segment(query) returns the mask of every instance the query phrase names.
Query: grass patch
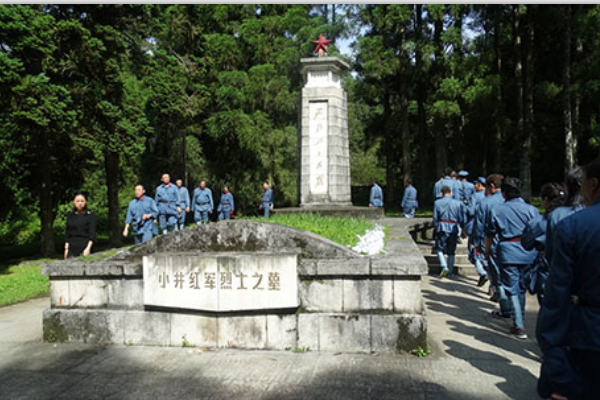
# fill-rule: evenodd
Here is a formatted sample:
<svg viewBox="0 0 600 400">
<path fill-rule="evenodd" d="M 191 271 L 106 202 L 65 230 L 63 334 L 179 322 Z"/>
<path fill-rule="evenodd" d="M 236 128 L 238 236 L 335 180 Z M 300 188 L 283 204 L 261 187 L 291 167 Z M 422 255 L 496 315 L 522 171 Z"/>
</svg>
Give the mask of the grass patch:
<svg viewBox="0 0 600 400">
<path fill-rule="evenodd" d="M 88 256 L 81 256 L 75 259 L 77 260 L 88 261 L 97 261 L 105 259 L 111 257 L 115 256 L 118 252 L 122 250 L 126 250 L 132 247 L 133 247 L 133 245 L 130 245 L 126 246 L 103 251 L 98 253 L 93 253 Z"/>
<path fill-rule="evenodd" d="M 366 219 L 333 217 L 331 216 L 323 216 L 311 214 L 292 214 L 278 215 L 274 214 L 268 219 L 252 217 L 242 219 L 279 224 L 296 228 L 317 234 L 339 244 L 352 247 L 356 245 L 359 240 L 357 235 L 363 235 L 369 230 L 374 228 L 375 224 L 371 221 Z"/>
<path fill-rule="evenodd" d="M 24 301 L 33 298 L 47 295 L 49 291 L 49 277 L 41 275 L 41 265 L 46 262 L 55 260 L 48 258 L 39 258 L 41 259 L 17 260 L 11 261 L 0 264 L 0 307 Z M 92 253 L 90 256 L 80 257 L 76 260 L 94 261 L 101 260 L 116 255 L 118 251 L 124 248 L 115 248 L 97 253 Z M 56 254 L 57 259 L 62 259 L 62 257 L 58 254 Z M 125 248 L 132 247 L 127 245 Z"/>
<path fill-rule="evenodd" d="M 431 207 L 420 207 L 415 210 L 415 218 L 432 218 L 433 216 L 433 208 Z M 402 210 L 397 210 L 391 209 L 393 210 L 386 211 L 385 214 L 386 217 L 403 217 L 404 215 Z"/>
<path fill-rule="evenodd" d="M 0 306 L 4 306 L 47 294 L 49 290 L 49 277 L 41 275 L 41 264 L 51 259 L 40 259 L 32 262 L 16 263 L 18 264 L 0 266 Z"/>
<path fill-rule="evenodd" d="M 412 354 L 419 358 L 426 357 L 432 353 L 430 346 L 427 344 L 425 349 L 424 349 L 420 346 L 419 346 L 411 351 Z"/>
</svg>

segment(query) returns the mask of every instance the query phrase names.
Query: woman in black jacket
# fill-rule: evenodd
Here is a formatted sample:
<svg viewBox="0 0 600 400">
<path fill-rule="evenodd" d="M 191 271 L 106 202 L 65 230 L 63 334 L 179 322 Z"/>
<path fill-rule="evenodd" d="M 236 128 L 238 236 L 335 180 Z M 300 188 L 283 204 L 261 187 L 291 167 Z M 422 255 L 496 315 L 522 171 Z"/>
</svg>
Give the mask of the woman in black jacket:
<svg viewBox="0 0 600 400">
<path fill-rule="evenodd" d="M 95 215 L 87 209 L 87 198 L 85 194 L 81 193 L 77 193 L 73 199 L 74 209 L 67 215 L 66 236 L 64 251 L 64 258 L 70 258 L 90 255 L 94 240 L 95 240 L 96 224 Z"/>
</svg>

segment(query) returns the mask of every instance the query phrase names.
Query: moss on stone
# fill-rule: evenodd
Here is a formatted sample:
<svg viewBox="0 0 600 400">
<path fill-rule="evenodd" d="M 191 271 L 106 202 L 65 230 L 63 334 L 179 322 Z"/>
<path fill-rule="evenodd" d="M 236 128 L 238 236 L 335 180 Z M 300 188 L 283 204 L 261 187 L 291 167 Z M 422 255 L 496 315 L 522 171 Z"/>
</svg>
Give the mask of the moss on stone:
<svg viewBox="0 0 600 400">
<path fill-rule="evenodd" d="M 43 323 L 43 341 L 51 343 L 63 343 L 67 341 L 68 335 L 64 326 L 63 325 L 59 314 L 53 314 L 50 319 L 45 319 Z"/>
<path fill-rule="evenodd" d="M 426 348 L 427 344 L 427 335 L 425 329 L 420 329 L 420 332 L 415 337 L 413 332 L 411 332 L 411 327 L 412 319 L 410 318 L 399 317 L 397 320 L 398 328 L 398 336 L 396 346 L 398 352 L 410 352 L 414 349 L 419 347 Z"/>
</svg>

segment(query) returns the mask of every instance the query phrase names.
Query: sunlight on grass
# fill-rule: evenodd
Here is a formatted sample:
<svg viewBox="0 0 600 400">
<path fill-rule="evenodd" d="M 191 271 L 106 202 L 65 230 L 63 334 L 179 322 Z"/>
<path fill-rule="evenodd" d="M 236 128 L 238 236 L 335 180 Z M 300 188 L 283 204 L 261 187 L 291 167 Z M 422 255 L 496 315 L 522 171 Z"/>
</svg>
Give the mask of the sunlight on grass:
<svg viewBox="0 0 600 400">
<path fill-rule="evenodd" d="M 5 266 L 0 269 L 0 307 L 47 294 L 49 290 L 49 280 L 47 276 L 41 275 L 41 263 L 51 260 L 48 259 L 42 259 L 32 262 Z"/>
<path fill-rule="evenodd" d="M 326 238 L 341 245 L 353 247 L 359 242 L 357 235 L 364 235 L 366 231 L 374 228 L 375 224 L 371 221 L 366 219 L 333 217 L 310 214 L 287 214 L 285 215 L 274 215 L 267 219 L 255 217 L 249 217 L 244 219 L 262 222 L 272 223 L 284 225 L 300 229 L 311 232 Z"/>
</svg>

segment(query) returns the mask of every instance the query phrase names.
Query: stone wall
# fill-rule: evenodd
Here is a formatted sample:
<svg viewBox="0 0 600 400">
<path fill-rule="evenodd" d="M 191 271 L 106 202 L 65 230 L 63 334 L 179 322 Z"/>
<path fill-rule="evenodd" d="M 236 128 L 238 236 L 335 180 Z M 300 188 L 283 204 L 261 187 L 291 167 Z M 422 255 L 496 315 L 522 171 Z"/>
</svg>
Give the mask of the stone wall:
<svg viewBox="0 0 600 400">
<path fill-rule="evenodd" d="M 421 276 L 427 273 L 426 263 L 412 240 L 402 240 L 404 232 L 393 231 L 388 240 L 398 241 L 395 252 L 384 256 L 364 257 L 314 235 L 308 240 L 293 241 L 302 231 L 280 226 L 274 230 L 288 239 L 280 238 L 278 243 L 303 243 L 296 248 L 298 257 L 297 270 L 298 307 L 293 309 L 222 312 L 176 309 L 161 309 L 144 305 L 144 285 L 141 255 L 167 254 L 166 250 L 195 251 L 198 257 L 214 255 L 209 245 L 215 240 L 194 241 L 190 239 L 202 236 L 215 238 L 214 231 L 230 230 L 227 237 L 247 235 L 248 221 L 233 222 L 194 228 L 160 237 L 103 261 L 71 260 L 47 263 L 42 272 L 50 277 L 50 309 L 44 313 L 44 340 L 52 342 L 76 342 L 114 344 L 181 346 L 185 343 L 199 346 L 227 348 L 280 349 L 309 348 L 314 351 L 357 352 L 391 352 L 408 351 L 426 344 L 426 322 L 421 291 Z M 264 242 L 254 241 L 254 245 L 273 254 L 288 252 L 294 246 L 272 247 Z M 266 230 L 273 229 L 270 224 L 253 223 Z M 226 255 L 233 252 L 221 251 Z"/>
</svg>

